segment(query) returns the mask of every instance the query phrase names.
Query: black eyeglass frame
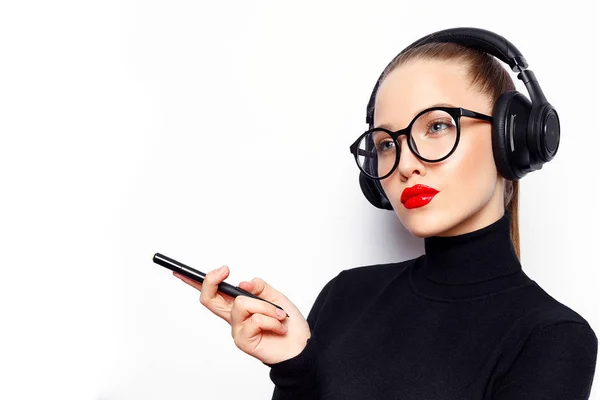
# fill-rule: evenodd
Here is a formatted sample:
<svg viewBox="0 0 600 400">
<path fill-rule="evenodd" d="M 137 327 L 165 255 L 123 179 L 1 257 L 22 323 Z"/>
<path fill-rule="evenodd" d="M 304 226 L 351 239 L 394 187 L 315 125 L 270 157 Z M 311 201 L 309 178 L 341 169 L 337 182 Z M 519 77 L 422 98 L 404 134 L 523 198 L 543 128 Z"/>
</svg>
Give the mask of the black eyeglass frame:
<svg viewBox="0 0 600 400">
<path fill-rule="evenodd" d="M 406 135 L 409 148 L 414 155 L 423 161 L 431 163 L 442 161 L 451 156 L 457 147 L 460 140 L 460 118 L 461 116 L 493 122 L 493 117 L 477 112 L 460 107 L 432 107 L 421 111 L 417 114 L 406 128 L 393 132 L 385 128 L 373 128 L 366 131 L 361 135 L 356 140 L 350 147 L 350 152 L 353 154 L 355 161 L 361 172 L 371 179 L 376 180 L 384 179 L 391 175 L 398 166 L 400 157 L 400 145 L 397 139 L 402 135 Z M 447 155 L 441 158 L 433 160 L 426 159 L 417 153 L 413 146 L 412 141 L 411 130 L 413 125 L 420 116 L 426 113 L 437 110 L 447 112 L 453 119 L 456 125 L 457 131 L 457 135 L 455 143 L 453 147 Z M 396 155 L 395 162 L 389 173 L 381 177 L 374 177 L 366 173 L 360 165 L 358 156 L 362 155 L 366 157 L 373 157 L 373 153 L 357 148 L 364 137 L 375 131 L 385 131 L 396 143 Z"/>
</svg>

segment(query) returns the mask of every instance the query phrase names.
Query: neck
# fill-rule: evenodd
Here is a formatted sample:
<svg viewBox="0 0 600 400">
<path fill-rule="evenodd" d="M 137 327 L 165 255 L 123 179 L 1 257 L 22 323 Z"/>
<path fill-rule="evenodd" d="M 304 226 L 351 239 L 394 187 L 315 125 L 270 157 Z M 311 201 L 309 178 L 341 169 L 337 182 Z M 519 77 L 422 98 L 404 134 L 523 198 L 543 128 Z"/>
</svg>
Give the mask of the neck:
<svg viewBox="0 0 600 400">
<path fill-rule="evenodd" d="M 522 271 L 521 264 L 516 254 L 510 235 L 511 214 L 508 210 L 500 219 L 483 228 L 467 233 L 454 236 L 434 236 L 425 238 L 425 255 L 420 257 L 411 278 L 417 291 L 426 295 L 443 298 L 466 298 L 478 295 L 486 295 L 512 286 L 531 282 Z"/>
</svg>

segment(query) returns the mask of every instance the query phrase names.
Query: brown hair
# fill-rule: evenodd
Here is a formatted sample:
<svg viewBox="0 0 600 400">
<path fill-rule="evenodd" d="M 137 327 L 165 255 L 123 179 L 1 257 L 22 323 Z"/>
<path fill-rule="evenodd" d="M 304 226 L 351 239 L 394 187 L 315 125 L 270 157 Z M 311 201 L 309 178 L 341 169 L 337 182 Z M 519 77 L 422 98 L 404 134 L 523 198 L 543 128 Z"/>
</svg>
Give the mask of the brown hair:
<svg viewBox="0 0 600 400">
<path fill-rule="evenodd" d="M 490 55 L 455 43 L 428 43 L 418 47 L 412 48 L 397 56 L 384 71 L 380 80 L 381 81 L 398 66 L 414 59 L 432 59 L 456 61 L 465 65 L 472 84 L 483 93 L 489 95 L 489 104 L 492 108 L 497 99 L 505 92 L 515 90 L 515 85 L 510 75 L 500 62 Z M 519 181 L 505 180 L 504 204 L 505 208 L 511 215 L 510 235 L 517 256 L 520 260 L 520 245 L 518 212 L 519 198 Z"/>
</svg>

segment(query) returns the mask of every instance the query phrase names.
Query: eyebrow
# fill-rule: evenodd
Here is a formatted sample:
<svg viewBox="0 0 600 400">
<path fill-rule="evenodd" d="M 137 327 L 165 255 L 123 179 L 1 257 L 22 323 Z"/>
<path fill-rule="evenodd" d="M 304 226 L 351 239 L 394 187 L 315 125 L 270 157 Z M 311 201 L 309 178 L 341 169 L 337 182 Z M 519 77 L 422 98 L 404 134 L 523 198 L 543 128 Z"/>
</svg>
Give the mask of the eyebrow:
<svg viewBox="0 0 600 400">
<path fill-rule="evenodd" d="M 413 117 L 415 116 L 422 111 L 429 108 L 438 107 L 456 107 L 455 105 L 447 103 L 437 103 L 433 104 L 423 108 L 416 113 Z M 387 129 L 392 131 L 395 130 L 393 124 L 389 123 L 384 123 L 380 125 L 375 128 L 382 128 Z"/>
</svg>

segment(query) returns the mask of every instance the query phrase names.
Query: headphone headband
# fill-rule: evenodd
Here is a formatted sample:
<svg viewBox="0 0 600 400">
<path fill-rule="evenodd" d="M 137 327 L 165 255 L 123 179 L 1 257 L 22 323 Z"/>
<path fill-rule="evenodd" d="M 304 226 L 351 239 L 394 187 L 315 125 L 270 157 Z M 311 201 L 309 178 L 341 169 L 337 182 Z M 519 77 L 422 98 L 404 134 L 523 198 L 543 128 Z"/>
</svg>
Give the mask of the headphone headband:
<svg viewBox="0 0 600 400">
<path fill-rule="evenodd" d="M 528 68 L 528 63 L 518 49 L 510 42 L 505 38 L 493 32 L 478 28 L 461 27 L 443 30 L 427 35 L 414 42 L 401 52 L 401 54 L 407 51 L 408 49 L 432 42 L 451 42 L 459 44 L 488 53 L 499 59 L 509 65 L 514 72 L 519 72 L 524 69 Z"/>
<path fill-rule="evenodd" d="M 502 36 L 493 32 L 479 28 L 463 27 L 441 30 L 427 35 L 415 41 L 403 50 L 386 66 L 378 79 L 376 84 L 372 92 L 367 108 L 366 124 L 372 125 L 373 121 L 374 104 L 377 91 L 385 72 L 393 60 L 410 49 L 421 46 L 427 43 L 440 42 L 450 42 L 458 44 L 487 53 L 509 65 L 512 71 L 519 72 L 518 78 L 525 83 L 531 99 L 533 103 L 545 101 L 545 97 L 538 84 L 533 71 L 527 70 L 528 64 L 525 58 L 517 48 L 512 43 Z"/>
</svg>

